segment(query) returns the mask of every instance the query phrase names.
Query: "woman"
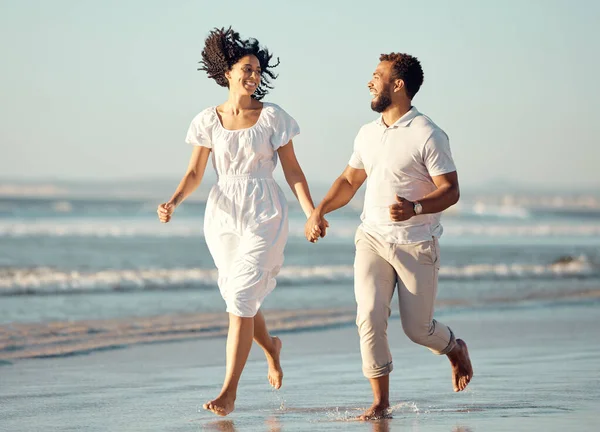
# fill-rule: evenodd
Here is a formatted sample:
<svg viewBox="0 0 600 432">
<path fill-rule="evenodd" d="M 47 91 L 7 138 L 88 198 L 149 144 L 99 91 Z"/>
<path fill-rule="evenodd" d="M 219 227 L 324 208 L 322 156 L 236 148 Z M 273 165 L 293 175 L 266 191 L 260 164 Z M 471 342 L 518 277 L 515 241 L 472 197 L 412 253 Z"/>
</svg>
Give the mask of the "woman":
<svg viewBox="0 0 600 432">
<path fill-rule="evenodd" d="M 276 78 L 272 70 L 280 63 L 270 65 L 272 55 L 254 39 L 242 40 L 238 33 L 230 29 L 214 29 L 206 39 L 200 68 L 220 85 L 229 89 L 228 100 L 221 105 L 205 109 L 193 119 L 185 140 L 194 147 L 187 171 L 172 198 L 158 207 L 160 222 L 169 222 L 175 208 L 198 187 L 201 181 L 210 155 L 219 180 L 212 188 L 207 201 L 204 229 L 206 241 L 219 273 L 218 286 L 227 306 L 229 321 L 226 356 L 226 374 L 222 390 L 217 398 L 204 404 L 204 408 L 224 417 L 233 410 L 239 380 L 254 340 L 264 351 L 269 365 L 268 380 L 278 390 L 282 384 L 283 374 L 280 364 L 281 342 L 279 338 L 270 336 L 260 309 L 263 300 L 275 288 L 275 278 L 283 263 L 283 254 L 288 234 L 288 211 L 285 196 L 271 175 L 279 158 L 287 181 L 307 217 L 315 209 L 305 177 L 295 155 L 292 140 L 300 131 L 296 121 L 277 105 L 260 101 L 272 87 L 270 82 Z"/>
</svg>

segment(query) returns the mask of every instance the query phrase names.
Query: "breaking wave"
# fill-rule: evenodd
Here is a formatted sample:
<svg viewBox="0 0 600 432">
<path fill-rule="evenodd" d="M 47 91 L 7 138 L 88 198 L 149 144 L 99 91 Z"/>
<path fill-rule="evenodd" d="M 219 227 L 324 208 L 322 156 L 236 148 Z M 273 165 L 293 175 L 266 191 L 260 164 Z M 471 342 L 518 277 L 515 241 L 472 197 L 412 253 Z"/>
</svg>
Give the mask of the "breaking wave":
<svg viewBox="0 0 600 432">
<path fill-rule="evenodd" d="M 44 267 L 24 268 L 6 267 L 0 269 L 0 296 L 19 295 L 69 294 L 116 291 L 157 290 L 214 287 L 217 282 L 217 271 L 213 269 L 190 268 L 168 269 L 148 269 L 106 270 L 94 272 L 67 271 Z M 586 256 L 564 257 L 551 264 L 527 264 L 523 263 L 503 264 L 476 264 L 464 266 L 443 266 L 440 271 L 440 279 L 445 280 L 482 280 L 559 278 L 578 277 L 600 277 L 600 268 Z M 349 265 L 337 265 L 333 266 L 285 266 L 277 278 L 279 286 L 311 285 L 352 282 L 353 277 L 353 267 Z"/>
</svg>

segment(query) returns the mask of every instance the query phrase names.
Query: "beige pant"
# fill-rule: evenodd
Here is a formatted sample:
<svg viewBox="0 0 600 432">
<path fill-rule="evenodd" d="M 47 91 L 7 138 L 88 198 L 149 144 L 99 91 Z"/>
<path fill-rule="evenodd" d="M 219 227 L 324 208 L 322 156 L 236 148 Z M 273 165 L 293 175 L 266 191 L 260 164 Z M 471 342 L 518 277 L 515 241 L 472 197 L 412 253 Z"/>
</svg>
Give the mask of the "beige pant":
<svg viewBox="0 0 600 432">
<path fill-rule="evenodd" d="M 389 374 L 393 368 L 387 337 L 387 323 L 391 312 L 390 305 L 397 284 L 401 322 L 405 333 L 414 342 L 425 346 L 437 354 L 447 354 L 455 346 L 455 339 L 451 330 L 443 324 L 433 319 L 434 304 L 437 292 L 437 285 L 439 266 L 439 245 L 437 239 L 413 244 L 391 244 L 358 228 L 355 239 L 356 251 L 354 268 L 355 284 L 355 295 L 357 303 L 357 316 L 356 323 L 358 327 L 364 375 L 368 378 L 375 378 Z"/>
</svg>

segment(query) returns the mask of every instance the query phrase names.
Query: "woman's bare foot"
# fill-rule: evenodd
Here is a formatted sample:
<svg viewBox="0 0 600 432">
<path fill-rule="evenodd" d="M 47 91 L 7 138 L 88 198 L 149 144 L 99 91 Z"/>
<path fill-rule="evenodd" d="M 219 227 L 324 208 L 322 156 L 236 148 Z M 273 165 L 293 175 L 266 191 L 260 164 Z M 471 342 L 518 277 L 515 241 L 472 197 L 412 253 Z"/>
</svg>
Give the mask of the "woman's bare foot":
<svg viewBox="0 0 600 432">
<path fill-rule="evenodd" d="M 277 337 L 272 337 L 273 348 L 273 352 L 265 352 L 267 358 L 268 364 L 268 378 L 270 385 L 276 389 L 281 388 L 282 384 L 283 376 L 283 372 L 280 363 L 280 354 L 282 346 L 281 340 Z"/>
<path fill-rule="evenodd" d="M 469 383 L 473 375 L 473 370 L 468 351 L 466 343 L 461 339 L 457 339 L 455 348 L 447 354 L 452 366 L 452 379 L 454 391 L 457 392 L 464 390 Z"/>
<path fill-rule="evenodd" d="M 389 403 L 374 403 L 370 408 L 365 411 L 362 415 L 358 416 L 358 419 L 364 421 L 371 420 L 375 420 L 387 418 L 391 418 L 391 414 L 389 411 Z"/>
<path fill-rule="evenodd" d="M 234 410 L 235 396 L 231 396 L 226 393 L 222 393 L 219 397 L 203 405 L 203 409 L 211 411 L 220 416 L 226 416 Z"/>
</svg>

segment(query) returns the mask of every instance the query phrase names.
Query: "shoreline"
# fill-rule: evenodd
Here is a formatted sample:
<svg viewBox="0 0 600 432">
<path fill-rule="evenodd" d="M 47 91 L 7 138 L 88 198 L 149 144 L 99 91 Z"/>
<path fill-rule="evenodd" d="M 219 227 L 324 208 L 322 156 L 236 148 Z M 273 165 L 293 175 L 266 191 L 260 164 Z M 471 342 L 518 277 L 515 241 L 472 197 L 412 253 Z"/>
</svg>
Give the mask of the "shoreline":
<svg viewBox="0 0 600 432">
<path fill-rule="evenodd" d="M 131 346 L 127 349 L 96 352 L 93 356 L 75 356 L 46 359 L 24 359 L 0 370 L 0 417 L 6 430 L 23 431 L 44 429 L 62 431 L 73 430 L 182 431 L 211 429 L 242 432 L 329 431 L 385 432 L 397 430 L 440 431 L 568 430 L 593 431 L 600 420 L 595 406 L 600 397 L 600 374 L 595 361 L 600 353 L 600 336 L 595 327 L 600 306 L 599 302 L 555 303 L 546 307 L 518 305 L 510 308 L 461 310 L 439 314 L 457 335 L 467 342 L 475 370 L 474 378 L 465 392 L 452 393 L 448 360 L 408 341 L 397 318 L 390 321 L 388 332 L 395 368 L 391 376 L 392 419 L 381 422 L 356 422 L 353 418 L 371 404 L 368 381 L 362 376 L 358 335 L 353 325 L 313 331 L 289 332 L 283 336 L 282 363 L 285 375 L 282 391 L 271 390 L 266 379 L 267 365 L 261 350 L 254 345 L 241 382 L 235 412 L 223 419 L 201 409 L 201 404 L 215 396 L 221 385 L 225 367 L 225 342 L 221 337 Z"/>
<path fill-rule="evenodd" d="M 87 355 L 109 350 L 125 349 L 139 345 L 168 343 L 182 341 L 221 338 L 227 335 L 228 321 L 226 312 L 214 313 L 191 313 L 141 317 L 133 317 L 98 320 L 65 321 L 42 323 L 13 323 L 0 326 L 0 366 L 26 359 L 45 359 Z M 340 307 L 325 309 L 304 309 L 264 310 L 269 330 L 274 333 L 300 333 L 331 329 L 355 325 L 355 307 Z M 448 316 L 485 311 L 504 310 L 567 304 L 574 305 L 585 305 L 591 300 L 594 304 L 600 300 L 600 290 L 582 290 L 574 293 L 568 293 L 558 298 L 553 294 L 546 297 L 538 295 L 534 298 L 515 301 L 500 299 L 483 303 L 460 301 L 437 302 L 436 316 Z M 398 311 L 393 300 L 391 320 L 398 320 Z"/>
</svg>

